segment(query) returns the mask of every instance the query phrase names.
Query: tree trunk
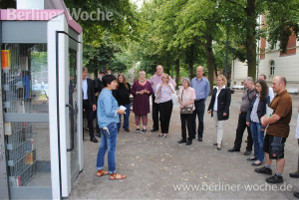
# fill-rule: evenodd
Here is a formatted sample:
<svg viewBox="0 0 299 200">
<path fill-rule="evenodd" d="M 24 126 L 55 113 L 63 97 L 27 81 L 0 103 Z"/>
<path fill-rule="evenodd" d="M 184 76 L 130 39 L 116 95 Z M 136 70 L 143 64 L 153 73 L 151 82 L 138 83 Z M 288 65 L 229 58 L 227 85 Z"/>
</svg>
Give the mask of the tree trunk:
<svg viewBox="0 0 299 200">
<path fill-rule="evenodd" d="M 206 39 L 205 50 L 207 55 L 207 59 L 208 77 L 210 85 L 210 94 L 212 93 L 213 89 L 214 75 L 215 59 L 212 47 L 212 42 L 213 40 L 212 35 L 210 31 L 207 31 L 206 35 Z M 214 25 L 212 24 L 207 21 L 206 22 L 207 27 L 212 26 Z"/>
<path fill-rule="evenodd" d="M 194 62 L 194 45 L 193 45 L 187 50 L 186 55 L 186 57 L 189 68 L 189 75 L 190 81 L 194 76 L 193 68 Z"/>
<path fill-rule="evenodd" d="M 170 70 L 171 66 L 169 62 L 168 60 L 164 69 L 165 73 L 168 73 L 166 74 L 170 75 Z"/>
<path fill-rule="evenodd" d="M 255 81 L 256 77 L 256 33 L 255 29 L 257 25 L 256 19 L 255 0 L 247 0 L 247 6 L 245 10 L 246 10 L 248 24 L 247 28 L 246 45 L 246 49 L 248 68 L 248 76 L 251 76 Z"/>
<path fill-rule="evenodd" d="M 180 61 L 178 58 L 176 61 L 176 66 L 175 70 L 176 72 L 176 76 L 175 80 L 177 85 L 176 84 L 176 89 L 178 89 L 180 73 Z"/>
</svg>

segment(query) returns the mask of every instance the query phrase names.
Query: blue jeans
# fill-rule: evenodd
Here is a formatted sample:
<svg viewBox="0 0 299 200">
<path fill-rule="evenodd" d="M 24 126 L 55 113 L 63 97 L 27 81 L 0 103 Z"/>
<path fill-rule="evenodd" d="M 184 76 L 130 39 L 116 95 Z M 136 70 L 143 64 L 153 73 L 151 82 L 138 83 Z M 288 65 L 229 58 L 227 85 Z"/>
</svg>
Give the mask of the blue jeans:
<svg viewBox="0 0 299 200">
<path fill-rule="evenodd" d="M 104 159 L 107 149 L 108 151 L 108 166 L 109 172 L 110 174 L 115 173 L 116 173 L 116 169 L 115 154 L 116 150 L 117 136 L 118 132 L 117 125 L 116 123 L 111 123 L 107 126 L 108 130 L 108 131 L 102 128 L 101 129 L 102 136 L 101 137 L 101 142 L 100 147 L 98 152 L 97 161 L 97 170 L 102 170 L 104 167 Z"/>
<path fill-rule="evenodd" d="M 128 105 L 124 105 L 122 106 L 126 107 L 126 114 L 124 114 L 124 118 L 123 127 L 125 129 L 129 129 L 129 122 L 130 108 L 130 104 L 126 104 Z M 119 118 L 120 122 L 116 125 L 118 126 L 118 130 L 120 129 L 121 123 L 121 115 L 119 115 Z"/>
<path fill-rule="evenodd" d="M 261 162 L 265 161 L 264 160 L 264 153 L 263 149 L 264 137 L 264 131 L 261 131 L 262 126 L 261 125 L 260 123 L 252 122 L 251 120 L 250 127 L 250 128 L 252 136 L 254 147 L 254 154 L 255 158 L 256 158 Z"/>
</svg>

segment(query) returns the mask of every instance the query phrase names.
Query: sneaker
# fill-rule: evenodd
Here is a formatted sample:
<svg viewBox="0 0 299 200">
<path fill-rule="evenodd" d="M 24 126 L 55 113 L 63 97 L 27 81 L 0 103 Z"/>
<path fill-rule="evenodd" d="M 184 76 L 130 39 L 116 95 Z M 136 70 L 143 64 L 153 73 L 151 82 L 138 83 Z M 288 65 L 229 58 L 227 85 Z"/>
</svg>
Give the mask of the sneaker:
<svg viewBox="0 0 299 200">
<path fill-rule="evenodd" d="M 135 132 L 136 133 L 140 133 L 140 129 L 136 129 Z"/>
<path fill-rule="evenodd" d="M 130 132 L 130 130 L 128 129 L 123 129 L 127 132 Z"/>
<path fill-rule="evenodd" d="M 268 175 L 272 175 L 272 169 L 268 168 L 264 166 L 265 167 L 257 168 L 256 167 L 255 172 Z"/>
<path fill-rule="evenodd" d="M 282 183 L 283 181 L 283 177 L 276 174 L 275 175 L 266 179 L 266 182 L 269 183 L 275 184 L 278 183 Z"/>
<path fill-rule="evenodd" d="M 198 139 L 199 142 L 202 142 L 203 140 L 202 136 L 201 138 L 200 136 Z"/>
<path fill-rule="evenodd" d="M 192 144 L 192 140 L 188 140 L 186 143 L 187 147 L 188 146 Z"/>
</svg>

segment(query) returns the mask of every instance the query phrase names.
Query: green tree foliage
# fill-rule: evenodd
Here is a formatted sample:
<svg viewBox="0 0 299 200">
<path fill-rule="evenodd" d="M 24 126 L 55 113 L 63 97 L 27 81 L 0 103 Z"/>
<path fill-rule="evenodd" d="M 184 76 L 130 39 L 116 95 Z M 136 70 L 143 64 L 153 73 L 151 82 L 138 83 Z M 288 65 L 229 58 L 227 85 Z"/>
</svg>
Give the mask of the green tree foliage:
<svg viewBox="0 0 299 200">
<path fill-rule="evenodd" d="M 232 40 L 230 48 L 236 58 L 237 58 L 241 61 L 247 61 L 248 65 L 248 75 L 254 78 L 256 77 L 256 73 L 257 41 L 261 36 L 266 36 L 273 47 L 280 41 L 280 47 L 284 52 L 288 44 L 288 40 L 293 30 L 298 37 L 299 9 L 299 2 L 295 0 L 248 0 L 244 1 L 234 0 L 226 0 L 224 1 L 219 1 L 219 7 L 220 7 L 230 32 Z M 260 30 L 260 25 L 257 20 L 258 16 L 262 15 L 266 13 L 266 23 L 267 31 Z"/>
<path fill-rule="evenodd" d="M 83 38 L 84 45 L 83 47 L 84 59 L 83 63 L 88 67 L 90 72 L 94 72 L 96 74 L 99 70 L 106 69 L 110 69 L 113 71 L 118 70 L 122 71 L 126 70 L 129 66 L 119 54 L 121 52 L 125 55 L 126 50 L 130 41 L 134 39 L 136 33 L 135 32 L 137 24 L 136 11 L 136 7 L 127 0 L 75 0 L 65 0 L 65 3 L 69 10 L 70 14 L 74 17 L 78 16 L 78 14 L 84 12 L 91 13 L 100 11 L 100 20 L 93 21 L 92 19 L 85 20 L 81 18 L 76 19 L 83 28 L 84 33 Z M 106 15 L 106 14 L 109 14 L 109 20 Z"/>
<path fill-rule="evenodd" d="M 166 72 L 169 72 L 171 68 L 176 68 L 176 80 L 179 81 L 179 78 L 181 66 L 189 71 L 189 77 L 192 78 L 195 76 L 195 72 L 194 67 L 200 64 L 207 66 L 209 79 L 212 87 L 213 83 L 214 71 L 216 61 L 215 54 L 213 50 L 213 45 L 222 37 L 220 19 L 216 2 L 207 0 L 176 0 L 172 1 L 166 0 L 159 1 L 154 0 L 146 2 L 143 7 L 140 14 L 142 17 L 140 44 L 142 47 L 140 57 L 142 63 L 146 63 L 154 69 L 155 64 L 162 64 Z"/>
<path fill-rule="evenodd" d="M 299 2 L 296 0 L 274 0 L 267 4 L 266 20 L 268 35 L 268 40 L 271 44 L 272 50 L 279 40 L 280 42 L 280 48 L 284 52 L 286 52 L 288 44 L 288 40 L 291 35 L 295 34 L 298 39 L 299 31 Z"/>
</svg>

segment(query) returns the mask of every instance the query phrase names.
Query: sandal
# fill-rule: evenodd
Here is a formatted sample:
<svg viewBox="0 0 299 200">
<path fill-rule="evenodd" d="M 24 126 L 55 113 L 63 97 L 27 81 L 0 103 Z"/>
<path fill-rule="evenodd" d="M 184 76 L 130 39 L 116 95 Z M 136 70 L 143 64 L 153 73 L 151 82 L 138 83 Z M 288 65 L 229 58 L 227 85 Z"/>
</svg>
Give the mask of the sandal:
<svg viewBox="0 0 299 200">
<path fill-rule="evenodd" d="M 121 180 L 126 178 L 126 175 L 119 174 L 115 173 L 111 174 L 110 175 L 110 180 Z"/>
<path fill-rule="evenodd" d="M 96 176 L 101 177 L 101 176 L 109 174 L 109 172 L 107 171 L 102 170 L 98 170 L 96 174 Z"/>
<path fill-rule="evenodd" d="M 161 133 L 157 136 L 159 137 L 163 137 L 163 134 Z"/>
<path fill-rule="evenodd" d="M 258 166 L 263 165 L 261 164 L 263 163 L 258 160 L 254 162 L 250 165 L 254 166 Z"/>
<path fill-rule="evenodd" d="M 163 138 L 167 138 L 167 134 L 165 134 L 164 133 Z"/>
</svg>

